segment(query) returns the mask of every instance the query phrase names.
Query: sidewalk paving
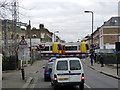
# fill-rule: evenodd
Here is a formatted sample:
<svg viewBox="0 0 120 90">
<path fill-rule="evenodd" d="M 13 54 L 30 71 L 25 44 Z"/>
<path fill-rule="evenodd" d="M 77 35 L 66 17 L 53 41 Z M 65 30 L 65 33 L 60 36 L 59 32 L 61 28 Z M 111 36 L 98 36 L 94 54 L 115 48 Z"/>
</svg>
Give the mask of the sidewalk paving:
<svg viewBox="0 0 120 90">
<path fill-rule="evenodd" d="M 33 77 L 35 73 L 39 72 L 42 68 L 42 66 L 46 64 L 47 60 L 38 60 L 40 61 L 36 61 L 32 64 L 34 65 L 28 65 L 28 66 L 24 68 L 25 74 L 25 80 L 22 80 L 22 77 L 21 70 L 17 70 L 5 72 L 2 73 L 3 78 L 2 83 L 2 88 L 27 88 L 27 87 L 32 80 L 33 78 L 31 77 Z"/>
<path fill-rule="evenodd" d="M 117 79 L 120 79 L 120 76 L 117 75 L 117 69 L 115 67 L 111 66 L 104 65 L 104 67 L 101 67 L 101 64 L 95 63 L 94 62 L 92 67 L 90 61 L 90 58 L 88 57 L 84 59 L 82 59 L 83 64 L 84 64 L 91 68 L 92 69 L 97 71 L 101 73 L 109 76 Z M 119 72 L 120 74 L 120 69 Z"/>
</svg>

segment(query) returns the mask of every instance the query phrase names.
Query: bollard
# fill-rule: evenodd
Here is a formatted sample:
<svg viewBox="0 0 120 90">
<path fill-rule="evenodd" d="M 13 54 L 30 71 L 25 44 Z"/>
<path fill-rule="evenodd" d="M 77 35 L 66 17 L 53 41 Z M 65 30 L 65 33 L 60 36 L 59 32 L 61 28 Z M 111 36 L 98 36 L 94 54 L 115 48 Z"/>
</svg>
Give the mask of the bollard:
<svg viewBox="0 0 120 90">
<path fill-rule="evenodd" d="M 25 80 L 24 76 L 25 77 L 24 71 L 23 67 L 21 70 L 22 76 L 22 80 Z"/>
</svg>

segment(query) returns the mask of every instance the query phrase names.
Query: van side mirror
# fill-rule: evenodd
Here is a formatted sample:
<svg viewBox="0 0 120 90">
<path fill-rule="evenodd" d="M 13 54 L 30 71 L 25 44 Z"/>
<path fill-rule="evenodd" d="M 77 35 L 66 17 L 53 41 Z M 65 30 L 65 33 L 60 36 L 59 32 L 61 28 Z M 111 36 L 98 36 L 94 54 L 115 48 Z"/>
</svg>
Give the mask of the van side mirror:
<svg viewBox="0 0 120 90">
<path fill-rule="evenodd" d="M 43 69 L 45 69 L 45 66 L 43 66 Z"/>
</svg>

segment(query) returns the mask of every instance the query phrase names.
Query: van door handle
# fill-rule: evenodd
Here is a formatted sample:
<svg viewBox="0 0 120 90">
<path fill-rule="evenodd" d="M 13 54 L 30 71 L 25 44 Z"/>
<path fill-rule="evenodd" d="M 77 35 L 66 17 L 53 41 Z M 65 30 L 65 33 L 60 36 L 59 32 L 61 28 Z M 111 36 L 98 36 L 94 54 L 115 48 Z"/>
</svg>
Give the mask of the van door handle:
<svg viewBox="0 0 120 90">
<path fill-rule="evenodd" d="M 71 73 L 71 71 L 68 72 Z"/>
</svg>

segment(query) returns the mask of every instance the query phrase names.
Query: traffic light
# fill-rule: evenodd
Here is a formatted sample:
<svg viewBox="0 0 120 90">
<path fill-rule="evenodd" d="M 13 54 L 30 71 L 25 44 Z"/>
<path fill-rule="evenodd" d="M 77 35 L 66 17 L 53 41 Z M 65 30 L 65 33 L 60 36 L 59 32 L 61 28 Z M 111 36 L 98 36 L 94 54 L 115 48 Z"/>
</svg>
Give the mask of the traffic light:
<svg viewBox="0 0 120 90">
<path fill-rule="evenodd" d="M 90 46 L 92 49 L 93 45 L 93 44 L 91 44 Z"/>
<path fill-rule="evenodd" d="M 90 44 L 91 48 L 95 49 L 96 48 L 96 44 L 91 44 L 91 46 Z"/>
<path fill-rule="evenodd" d="M 40 49 L 44 49 L 45 48 L 45 44 L 40 44 L 39 47 Z"/>
<path fill-rule="evenodd" d="M 92 47 L 96 47 L 96 44 L 91 44 L 90 46 Z"/>
<path fill-rule="evenodd" d="M 42 47 L 42 45 L 39 45 L 40 50 Z"/>
<path fill-rule="evenodd" d="M 95 43 L 94 45 L 93 43 L 93 47 L 96 47 Z"/>
</svg>

